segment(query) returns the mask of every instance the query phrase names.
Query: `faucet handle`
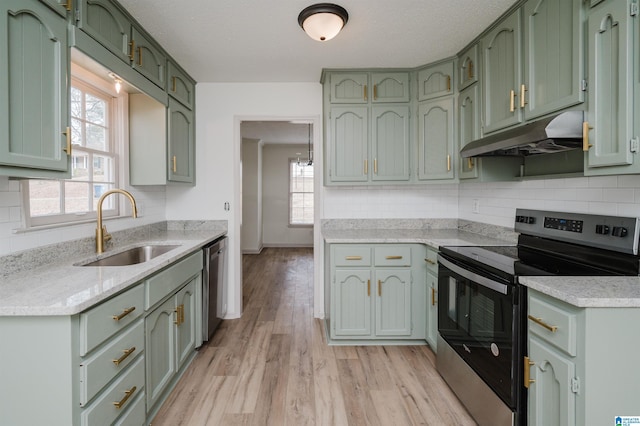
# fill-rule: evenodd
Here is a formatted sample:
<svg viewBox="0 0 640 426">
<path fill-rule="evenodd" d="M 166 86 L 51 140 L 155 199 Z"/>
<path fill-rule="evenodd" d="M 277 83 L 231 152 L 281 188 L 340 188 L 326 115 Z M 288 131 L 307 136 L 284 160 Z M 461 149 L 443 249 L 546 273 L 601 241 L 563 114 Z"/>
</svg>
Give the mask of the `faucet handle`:
<svg viewBox="0 0 640 426">
<path fill-rule="evenodd" d="M 104 225 L 102 226 L 103 236 L 103 242 L 106 242 L 111 240 L 112 239 L 112 235 L 109 233 L 107 231 L 106 225 Z"/>
</svg>

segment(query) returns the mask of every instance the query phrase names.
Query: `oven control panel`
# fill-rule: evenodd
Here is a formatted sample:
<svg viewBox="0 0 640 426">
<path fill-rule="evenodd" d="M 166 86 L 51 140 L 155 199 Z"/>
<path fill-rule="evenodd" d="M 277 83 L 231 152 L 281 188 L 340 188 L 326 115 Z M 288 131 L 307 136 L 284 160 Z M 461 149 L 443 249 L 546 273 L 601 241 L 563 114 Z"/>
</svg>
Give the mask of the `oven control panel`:
<svg viewBox="0 0 640 426">
<path fill-rule="evenodd" d="M 558 212 L 523 209 L 517 209 L 515 219 L 515 231 L 523 234 L 552 239 L 627 253 L 638 254 L 640 234 L 640 219 L 636 217 L 627 217 Z"/>
</svg>

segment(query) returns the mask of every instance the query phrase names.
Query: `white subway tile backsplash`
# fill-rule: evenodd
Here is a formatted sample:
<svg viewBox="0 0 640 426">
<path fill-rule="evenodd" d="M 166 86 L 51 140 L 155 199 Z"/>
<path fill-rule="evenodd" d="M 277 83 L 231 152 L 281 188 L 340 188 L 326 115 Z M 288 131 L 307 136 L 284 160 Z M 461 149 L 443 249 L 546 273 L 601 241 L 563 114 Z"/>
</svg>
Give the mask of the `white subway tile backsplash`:
<svg viewBox="0 0 640 426">
<path fill-rule="evenodd" d="M 603 200 L 605 201 L 617 203 L 634 203 L 634 190 L 631 188 L 608 188 L 603 191 Z"/>
</svg>

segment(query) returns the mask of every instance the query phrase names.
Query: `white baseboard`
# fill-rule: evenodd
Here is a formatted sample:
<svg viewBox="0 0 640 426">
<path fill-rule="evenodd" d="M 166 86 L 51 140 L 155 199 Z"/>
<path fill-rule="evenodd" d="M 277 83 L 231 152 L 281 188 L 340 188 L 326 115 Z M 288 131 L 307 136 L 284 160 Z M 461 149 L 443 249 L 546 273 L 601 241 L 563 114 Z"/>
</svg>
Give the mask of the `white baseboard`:
<svg viewBox="0 0 640 426">
<path fill-rule="evenodd" d="M 294 243 L 268 243 L 263 245 L 263 247 L 280 248 L 312 248 L 314 247 L 313 243 L 306 244 Z"/>
</svg>

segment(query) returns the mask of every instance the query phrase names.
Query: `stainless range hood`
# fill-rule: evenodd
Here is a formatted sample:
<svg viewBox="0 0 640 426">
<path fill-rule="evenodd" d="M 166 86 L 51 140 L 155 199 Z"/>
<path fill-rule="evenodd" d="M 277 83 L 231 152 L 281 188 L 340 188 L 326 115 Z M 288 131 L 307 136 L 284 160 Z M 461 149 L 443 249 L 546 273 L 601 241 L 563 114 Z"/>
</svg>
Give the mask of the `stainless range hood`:
<svg viewBox="0 0 640 426">
<path fill-rule="evenodd" d="M 461 150 L 461 156 L 465 158 L 470 157 L 495 156 L 522 156 L 552 153 L 582 148 L 583 139 L 582 128 L 584 117 L 583 111 L 567 111 L 551 117 L 546 118 L 512 129 L 472 141 Z"/>
</svg>

